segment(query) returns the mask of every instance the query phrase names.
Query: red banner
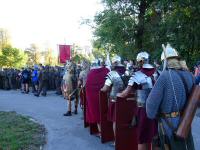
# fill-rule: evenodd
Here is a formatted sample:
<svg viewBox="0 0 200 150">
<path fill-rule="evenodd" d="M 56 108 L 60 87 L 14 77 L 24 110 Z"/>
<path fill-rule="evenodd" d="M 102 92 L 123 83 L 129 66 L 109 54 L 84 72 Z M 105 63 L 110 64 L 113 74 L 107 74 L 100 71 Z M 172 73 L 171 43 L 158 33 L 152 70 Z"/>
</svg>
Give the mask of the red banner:
<svg viewBox="0 0 200 150">
<path fill-rule="evenodd" d="M 59 57 L 60 63 L 66 63 L 66 60 L 70 60 L 71 48 L 71 46 L 69 45 L 59 45 Z"/>
</svg>

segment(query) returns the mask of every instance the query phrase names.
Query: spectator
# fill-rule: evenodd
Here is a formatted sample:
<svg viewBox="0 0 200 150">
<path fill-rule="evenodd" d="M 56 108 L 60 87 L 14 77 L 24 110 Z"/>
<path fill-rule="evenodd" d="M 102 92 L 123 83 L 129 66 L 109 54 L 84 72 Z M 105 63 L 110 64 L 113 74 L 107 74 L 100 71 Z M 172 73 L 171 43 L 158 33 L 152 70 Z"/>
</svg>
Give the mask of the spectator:
<svg viewBox="0 0 200 150">
<path fill-rule="evenodd" d="M 35 93 L 38 89 L 39 84 L 38 75 L 38 66 L 36 65 L 35 64 L 34 69 L 32 73 L 32 81 L 33 89 L 33 93 Z"/>
<path fill-rule="evenodd" d="M 47 87 L 48 83 L 48 66 L 44 67 L 41 68 L 44 68 L 40 71 L 39 78 L 39 87 L 38 92 L 34 95 L 38 97 L 39 97 L 39 96 L 42 91 L 42 96 L 46 96 Z"/>
<path fill-rule="evenodd" d="M 26 67 L 22 72 L 22 87 L 23 85 L 22 89 L 23 91 L 21 92 L 28 94 L 29 92 L 29 87 L 30 73 Z"/>
</svg>

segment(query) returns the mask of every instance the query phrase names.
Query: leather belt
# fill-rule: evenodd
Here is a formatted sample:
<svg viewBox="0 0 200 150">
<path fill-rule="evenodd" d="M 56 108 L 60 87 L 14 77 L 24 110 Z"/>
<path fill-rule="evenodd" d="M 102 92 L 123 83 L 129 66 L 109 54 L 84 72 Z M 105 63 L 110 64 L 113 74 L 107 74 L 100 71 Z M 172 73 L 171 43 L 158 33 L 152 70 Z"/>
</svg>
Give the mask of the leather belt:
<svg viewBox="0 0 200 150">
<path fill-rule="evenodd" d="M 173 112 L 169 113 L 161 113 L 161 117 L 166 118 L 174 118 L 182 115 L 182 113 L 180 112 Z"/>
<path fill-rule="evenodd" d="M 141 107 L 145 108 L 146 107 L 145 103 L 137 102 L 137 107 Z"/>
</svg>

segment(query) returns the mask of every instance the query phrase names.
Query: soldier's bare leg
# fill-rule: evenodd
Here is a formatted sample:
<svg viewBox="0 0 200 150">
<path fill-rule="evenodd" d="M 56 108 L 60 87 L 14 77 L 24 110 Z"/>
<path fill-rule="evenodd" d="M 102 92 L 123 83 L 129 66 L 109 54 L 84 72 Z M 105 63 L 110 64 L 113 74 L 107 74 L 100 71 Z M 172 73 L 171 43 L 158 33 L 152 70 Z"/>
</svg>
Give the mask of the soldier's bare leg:
<svg viewBox="0 0 200 150">
<path fill-rule="evenodd" d="M 113 127 L 114 139 L 116 136 L 116 122 L 113 122 Z"/>
<path fill-rule="evenodd" d="M 113 122 L 113 127 L 114 139 L 113 145 L 115 146 L 115 142 L 116 132 L 116 122 Z"/>
<path fill-rule="evenodd" d="M 101 137 L 101 128 L 100 124 L 97 123 L 97 127 L 99 132 L 97 136 L 100 137 Z"/>
<path fill-rule="evenodd" d="M 68 97 L 68 111 L 63 115 L 66 116 L 71 116 L 72 115 L 71 110 L 71 97 Z"/>
</svg>

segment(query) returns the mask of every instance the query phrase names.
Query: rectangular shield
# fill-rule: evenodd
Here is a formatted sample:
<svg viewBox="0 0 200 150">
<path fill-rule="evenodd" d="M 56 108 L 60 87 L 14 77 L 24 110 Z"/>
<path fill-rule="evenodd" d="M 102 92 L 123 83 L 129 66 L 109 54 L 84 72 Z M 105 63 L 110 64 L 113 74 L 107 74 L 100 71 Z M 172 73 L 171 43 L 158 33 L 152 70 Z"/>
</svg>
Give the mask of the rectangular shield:
<svg viewBox="0 0 200 150">
<path fill-rule="evenodd" d="M 86 120 L 86 97 L 85 88 L 82 88 L 80 92 L 81 104 L 82 106 L 83 104 L 83 108 L 84 122 L 84 126 L 86 129 L 89 125 Z"/>
<path fill-rule="evenodd" d="M 116 150 L 136 150 L 138 149 L 137 136 L 137 127 L 133 124 L 135 124 L 134 121 L 136 121 L 134 117 L 135 115 L 136 117 L 137 108 L 136 101 L 133 97 L 133 95 L 131 95 L 127 98 L 123 98 L 119 97 L 117 98 L 116 107 L 116 146 Z"/>
<path fill-rule="evenodd" d="M 108 99 L 107 92 L 100 91 L 100 118 L 101 134 L 101 142 L 103 143 L 107 142 L 112 141 L 114 140 L 113 125 L 113 123 L 107 120 L 108 108 Z"/>
<path fill-rule="evenodd" d="M 91 123 L 89 124 L 90 132 L 91 135 L 98 134 L 99 133 L 98 128 L 96 123 Z"/>
</svg>

